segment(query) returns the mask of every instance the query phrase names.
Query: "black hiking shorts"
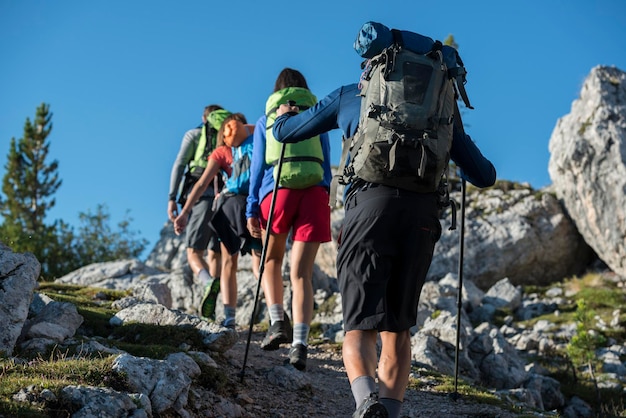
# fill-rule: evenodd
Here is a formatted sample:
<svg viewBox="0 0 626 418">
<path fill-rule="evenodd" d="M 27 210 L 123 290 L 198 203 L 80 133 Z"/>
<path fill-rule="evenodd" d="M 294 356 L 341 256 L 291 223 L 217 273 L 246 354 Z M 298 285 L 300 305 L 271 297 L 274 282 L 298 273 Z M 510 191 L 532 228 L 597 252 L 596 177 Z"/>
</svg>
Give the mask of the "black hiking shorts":
<svg viewBox="0 0 626 418">
<path fill-rule="evenodd" d="M 222 194 L 218 199 L 218 204 L 211 221 L 211 227 L 216 234 L 219 240 L 226 248 L 229 254 L 233 255 L 240 251 L 242 255 L 249 253 L 253 250 L 262 250 L 261 240 L 251 236 L 247 228 L 247 220 L 245 215 L 247 195 L 231 195 Z"/>
<path fill-rule="evenodd" d="M 338 239 L 338 252 L 337 259 L 338 279 L 342 300 L 344 330 L 371 330 L 399 332 L 409 329 L 416 324 L 419 298 L 432 258 L 435 245 L 441 235 L 441 225 L 439 221 L 436 195 L 411 192 L 381 185 L 374 186 L 356 191 L 346 199 L 344 223 Z"/>
</svg>

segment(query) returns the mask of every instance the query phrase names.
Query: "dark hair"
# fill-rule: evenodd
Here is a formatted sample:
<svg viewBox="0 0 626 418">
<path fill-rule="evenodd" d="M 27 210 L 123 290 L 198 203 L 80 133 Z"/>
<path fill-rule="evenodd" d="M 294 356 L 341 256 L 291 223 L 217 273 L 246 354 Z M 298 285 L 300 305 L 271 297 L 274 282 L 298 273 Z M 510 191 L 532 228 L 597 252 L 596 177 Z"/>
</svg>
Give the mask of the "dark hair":
<svg viewBox="0 0 626 418">
<path fill-rule="evenodd" d="M 245 116 L 241 113 L 233 113 L 225 118 L 218 132 L 217 131 L 217 136 L 216 145 L 217 147 L 225 145 L 224 140 L 224 128 L 228 122 L 232 120 L 236 120 L 244 124 L 247 124 L 247 120 Z"/>
<path fill-rule="evenodd" d="M 205 106 L 204 111 L 204 116 L 207 117 L 212 112 L 216 110 L 221 110 L 224 108 L 221 106 L 216 104 L 213 104 Z"/>
<path fill-rule="evenodd" d="M 284 68 L 277 77 L 274 88 L 274 92 L 281 90 L 288 87 L 299 87 L 309 89 L 305 78 L 299 71 L 289 68 Z"/>
</svg>

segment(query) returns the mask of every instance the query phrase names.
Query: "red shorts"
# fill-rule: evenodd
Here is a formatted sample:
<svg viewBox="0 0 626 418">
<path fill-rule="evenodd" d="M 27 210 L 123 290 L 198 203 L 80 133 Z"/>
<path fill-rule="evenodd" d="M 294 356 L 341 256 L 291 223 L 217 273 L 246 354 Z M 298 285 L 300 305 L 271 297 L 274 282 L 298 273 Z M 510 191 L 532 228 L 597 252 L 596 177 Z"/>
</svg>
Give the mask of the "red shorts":
<svg viewBox="0 0 626 418">
<path fill-rule="evenodd" d="M 270 233 L 279 234 L 288 233 L 293 226 L 293 240 L 304 242 L 327 242 L 331 240 L 329 194 L 325 187 L 319 186 L 315 186 L 305 189 L 290 189 L 282 188 L 278 190 Z M 266 229 L 267 221 L 273 193 L 269 193 L 260 204 L 261 214 L 260 224 L 262 228 Z"/>
</svg>

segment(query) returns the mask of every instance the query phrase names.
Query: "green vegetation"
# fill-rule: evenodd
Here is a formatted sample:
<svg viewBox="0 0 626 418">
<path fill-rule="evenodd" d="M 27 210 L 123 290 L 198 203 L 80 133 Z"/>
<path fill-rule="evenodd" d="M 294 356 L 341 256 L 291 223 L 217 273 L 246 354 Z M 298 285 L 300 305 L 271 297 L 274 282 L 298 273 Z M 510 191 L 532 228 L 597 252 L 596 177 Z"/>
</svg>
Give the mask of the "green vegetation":
<svg viewBox="0 0 626 418">
<path fill-rule="evenodd" d="M 444 375 L 434 371 L 422 368 L 412 367 L 412 371 L 415 377 L 410 377 L 408 390 L 428 390 L 445 395 L 462 397 L 465 401 L 480 404 L 485 404 L 494 405 L 506 410 L 518 413 L 518 417 L 532 416 L 536 415 L 523 415 L 521 409 L 513 405 L 507 400 L 501 398 L 490 390 L 466 381 L 462 379 L 458 379 L 457 384 L 457 391 L 455 394 L 455 384 L 453 376 Z"/>
<path fill-rule="evenodd" d="M 58 174 L 59 161 L 47 162 L 50 146 L 49 136 L 52 130 L 52 115 L 47 104 L 43 103 L 37 108 L 34 123 L 28 117 L 25 123 L 23 137 L 18 140 L 11 138 L 0 198 L 0 213 L 4 219 L 0 227 L 0 240 L 17 253 L 32 252 L 41 264 L 41 279 L 52 280 L 88 264 L 126 258 L 133 258 L 139 256 L 147 245 L 147 240 L 138 238 L 138 233 L 130 229 L 131 218 L 126 213 L 126 218 L 117 225 L 118 230 L 114 232 L 109 225 L 110 217 L 106 205 L 98 205 L 95 212 L 79 212 L 80 226 L 77 233 L 64 219 L 47 222 L 46 217 L 56 203 L 54 195 L 63 183 Z"/>
<path fill-rule="evenodd" d="M 13 400 L 12 396 L 23 388 L 32 387 L 35 395 L 40 395 L 43 390 L 51 391 L 58 398 L 60 390 L 66 386 L 79 384 L 106 387 L 121 391 L 128 390 L 124 378 L 112 369 L 113 356 L 92 358 L 88 357 L 73 357 L 68 355 L 68 351 L 61 351 L 56 347 L 46 359 L 39 354 L 26 363 L 19 363 L 12 359 L 0 359 L 0 416 L 22 417 L 67 416 L 67 411 L 69 407 L 53 402 L 44 407 L 43 403 L 21 403 Z"/>
<path fill-rule="evenodd" d="M 597 383 L 596 372 L 598 359 L 596 355 L 596 350 L 606 342 L 606 338 L 595 330 L 593 325 L 595 313 L 588 308 L 584 299 L 577 300 L 577 308 L 575 313 L 575 317 L 577 326 L 576 331 L 566 349 L 568 355 L 575 367 L 580 367 L 585 366 L 596 391 L 597 401 L 601 404 L 601 397 Z"/>
<path fill-rule="evenodd" d="M 619 325 L 611 327 L 599 327 L 599 320 L 604 321 L 607 325 L 611 322 L 614 312 L 626 304 L 626 293 L 614 283 L 597 273 L 589 273 L 580 277 L 576 276 L 550 286 L 549 288 L 562 287 L 567 302 L 559 305 L 558 312 L 543 315 L 521 323 L 530 328 L 539 320 L 547 320 L 558 325 L 577 323 L 575 335 L 568 341 L 560 341 L 565 348 L 557 350 L 548 357 L 544 356 L 538 357 L 534 360 L 550 371 L 550 376 L 561 382 L 561 390 L 565 397 L 577 396 L 589 403 L 600 416 L 626 417 L 626 395 L 621 391 L 599 388 L 598 383 L 604 379 L 604 375 L 597 375 L 599 360 L 596 353 L 598 348 L 604 347 L 609 338 L 622 342 L 626 340 L 626 314 L 621 313 L 618 319 Z M 525 287 L 525 293 L 543 294 L 547 289 L 535 286 Z"/>
<path fill-rule="evenodd" d="M 16 359 L 0 359 L 0 417 L 29 417 L 70 416 L 71 406 L 57 403 L 17 402 L 12 396 L 24 388 L 30 387 L 37 396 L 45 389 L 50 391 L 59 399 L 60 390 L 65 386 L 82 384 L 99 387 L 108 387 L 121 391 L 128 391 L 126 380 L 111 368 L 116 355 L 87 354 L 84 345 L 87 336 L 111 348 L 122 350 L 134 356 L 163 359 L 169 354 L 184 351 L 205 351 L 201 335 L 195 328 L 182 326 L 159 326 L 150 324 L 128 323 L 118 327 L 110 326 L 109 319 L 117 312 L 111 306 L 114 301 L 128 295 L 123 291 L 54 283 L 41 283 L 38 291 L 59 302 L 72 302 L 85 320 L 71 344 L 54 347 L 46 353 L 15 352 Z M 202 371 L 195 384 L 223 394 L 228 390 L 228 378 L 222 370 L 198 363 Z"/>
</svg>

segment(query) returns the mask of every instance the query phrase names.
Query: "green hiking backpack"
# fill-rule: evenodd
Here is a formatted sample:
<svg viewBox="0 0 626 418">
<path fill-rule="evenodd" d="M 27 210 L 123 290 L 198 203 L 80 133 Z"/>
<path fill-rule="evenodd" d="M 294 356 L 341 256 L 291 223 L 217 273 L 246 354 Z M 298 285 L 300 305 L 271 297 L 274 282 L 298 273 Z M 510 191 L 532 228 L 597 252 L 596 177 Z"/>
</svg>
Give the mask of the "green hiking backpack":
<svg viewBox="0 0 626 418">
<path fill-rule="evenodd" d="M 218 109 L 210 113 L 207 118 L 207 122 L 200 127 L 201 134 L 196 147 L 193 159 L 189 161 L 187 169 L 177 202 L 183 207 L 186 202 L 187 196 L 201 176 L 208 163 L 208 158 L 210 154 L 216 147 L 217 133 L 223 122 L 231 113 L 226 110 Z M 215 176 L 213 182 L 213 192 L 215 196 L 224 185 L 224 181 L 222 176 Z"/>
<path fill-rule="evenodd" d="M 276 178 L 277 168 L 281 153 L 282 144 L 275 139 L 272 130 L 276 115 L 276 111 L 280 105 L 289 102 L 294 102 L 303 111 L 316 104 L 317 99 L 308 89 L 296 87 L 289 87 L 271 94 L 266 103 L 266 147 L 265 160 L 267 164 L 274 166 L 274 180 L 279 182 L 279 186 L 294 189 L 303 189 L 318 184 L 324 178 L 324 159 L 320 137 L 316 136 L 297 143 L 285 143 L 285 152 L 282 163 L 280 180 Z"/>
<path fill-rule="evenodd" d="M 423 54 L 404 47 L 401 34 L 394 30 L 393 43 L 364 63 L 364 69 L 361 79 L 361 91 L 362 101 L 358 128 L 356 134 L 346 141 L 338 173 L 338 183 L 347 184 L 357 179 L 417 192 L 440 192 L 449 163 L 456 104 L 455 80 L 447 67 L 441 43 L 437 41 Z M 347 150 L 350 155 L 350 162 L 346 165 Z"/>
<path fill-rule="evenodd" d="M 217 134 L 224 120 L 231 114 L 228 110 L 218 109 L 213 111 L 208 115 L 206 123 L 202 125 L 201 135 L 197 146 L 195 152 L 193 160 L 189 164 L 189 170 L 194 176 L 199 178 L 208 162 L 208 157 L 210 154 L 216 147 Z"/>
</svg>

